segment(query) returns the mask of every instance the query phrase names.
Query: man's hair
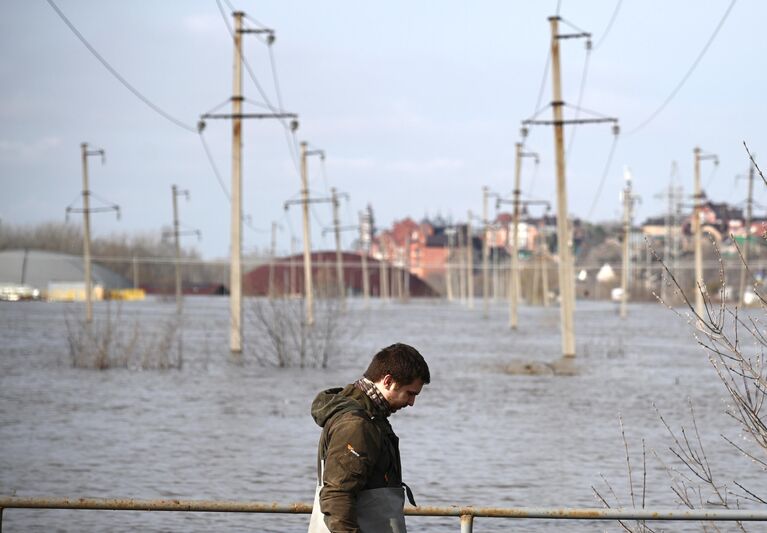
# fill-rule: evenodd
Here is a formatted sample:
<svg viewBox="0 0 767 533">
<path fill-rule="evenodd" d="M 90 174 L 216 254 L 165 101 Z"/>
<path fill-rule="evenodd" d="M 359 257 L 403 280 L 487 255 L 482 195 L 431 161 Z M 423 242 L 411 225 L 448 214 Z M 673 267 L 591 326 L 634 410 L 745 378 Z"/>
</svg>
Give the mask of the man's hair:
<svg viewBox="0 0 767 533">
<path fill-rule="evenodd" d="M 374 382 L 379 381 L 389 373 L 397 384 L 407 385 L 419 378 L 427 385 L 430 381 L 430 374 L 428 366 L 421 354 L 414 347 L 401 343 L 396 343 L 381 350 L 376 354 L 364 374 L 366 378 Z"/>
</svg>

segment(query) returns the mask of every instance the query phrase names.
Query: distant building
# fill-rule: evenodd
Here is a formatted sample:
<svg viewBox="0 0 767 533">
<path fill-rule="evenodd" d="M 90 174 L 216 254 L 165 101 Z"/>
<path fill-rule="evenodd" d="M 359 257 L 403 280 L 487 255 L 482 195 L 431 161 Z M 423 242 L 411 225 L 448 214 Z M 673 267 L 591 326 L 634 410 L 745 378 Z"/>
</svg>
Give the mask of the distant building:
<svg viewBox="0 0 767 533">
<path fill-rule="evenodd" d="M 84 292 L 84 266 L 82 257 L 73 255 L 36 250 L 0 250 L 0 287 L 7 285 L 22 285 L 38 290 L 43 297 L 55 297 L 59 295 L 75 298 Z M 92 263 L 92 281 L 96 298 L 105 291 L 131 288 L 132 284 L 127 279 L 97 263 Z"/>
<path fill-rule="evenodd" d="M 272 292 L 275 296 L 297 296 L 304 293 L 303 254 L 276 258 L 272 266 L 267 263 L 261 265 L 246 273 L 243 282 L 243 293 L 252 296 L 268 296 L 271 276 Z M 336 253 L 332 251 L 320 251 L 311 253 L 313 289 L 319 296 L 335 296 L 337 292 L 336 269 Z M 398 278 L 406 274 L 400 266 L 388 264 L 386 270 L 386 277 L 382 278 L 380 261 L 372 257 L 368 257 L 368 273 L 371 296 L 379 296 L 381 292 L 381 279 L 387 280 L 391 297 L 397 297 Z M 342 267 L 344 283 L 347 293 L 358 295 L 363 294 L 363 276 L 361 255 L 351 252 L 342 252 Z M 422 279 L 410 272 L 408 281 L 411 297 L 431 297 L 438 296 L 437 292 Z"/>
</svg>

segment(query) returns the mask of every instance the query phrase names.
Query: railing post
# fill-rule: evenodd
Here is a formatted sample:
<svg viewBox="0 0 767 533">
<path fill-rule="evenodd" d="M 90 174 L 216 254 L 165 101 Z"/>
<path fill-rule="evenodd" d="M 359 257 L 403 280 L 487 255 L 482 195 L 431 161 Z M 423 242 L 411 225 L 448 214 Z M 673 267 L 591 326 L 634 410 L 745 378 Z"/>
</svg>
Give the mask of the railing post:
<svg viewBox="0 0 767 533">
<path fill-rule="evenodd" d="M 460 516 L 461 526 L 461 533 L 473 533 L 473 515 L 469 514 L 465 514 Z"/>
</svg>

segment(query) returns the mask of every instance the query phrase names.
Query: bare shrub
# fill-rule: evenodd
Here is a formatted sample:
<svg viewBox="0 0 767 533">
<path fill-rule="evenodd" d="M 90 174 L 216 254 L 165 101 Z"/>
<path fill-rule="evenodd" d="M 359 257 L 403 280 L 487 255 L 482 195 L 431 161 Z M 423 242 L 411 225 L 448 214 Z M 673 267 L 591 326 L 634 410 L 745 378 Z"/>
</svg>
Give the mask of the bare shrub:
<svg viewBox="0 0 767 533">
<path fill-rule="evenodd" d="M 107 313 L 90 323 L 70 312 L 66 315 L 67 338 L 72 367 L 100 370 L 115 368 L 146 369 L 181 369 L 183 364 L 181 325 L 180 317 L 173 317 L 161 322 L 152 330 L 142 329 L 136 317 L 130 325 L 122 315 L 122 307 L 119 303 L 115 312 L 112 311 L 111 303 L 107 303 Z"/>
<path fill-rule="evenodd" d="M 720 434 L 736 455 L 741 455 L 762 472 L 767 470 L 767 425 L 763 409 L 767 395 L 767 368 L 765 364 L 765 349 L 767 345 L 767 335 L 761 318 L 743 314 L 737 305 L 727 302 L 727 281 L 721 253 L 713 242 L 719 266 L 719 282 L 714 299 L 705 285 L 696 281 L 696 289 L 703 298 L 704 308 L 699 312 L 675 275 L 650 245 L 650 249 L 664 269 L 664 281 L 684 304 L 681 311 L 668 304 L 656 294 L 656 298 L 669 309 L 688 322 L 695 329 L 695 338 L 708 354 L 710 363 L 728 394 L 729 400 L 726 413 L 737 425 L 740 433 L 737 439 Z M 683 427 L 675 431 L 656 408 L 658 416 L 670 439 L 671 459 L 667 461 L 656 451 L 652 452 L 668 475 L 672 490 L 679 504 L 689 509 L 740 509 L 743 504 L 767 505 L 767 494 L 762 493 L 765 487 L 754 489 L 737 480 L 725 481 L 717 473 L 706 453 L 693 406 L 690 401 L 689 408 L 691 429 Z M 734 243 L 762 312 L 767 312 L 767 300 L 758 280 L 753 276 L 738 245 Z M 644 522 L 633 524 L 620 523 L 626 531 L 652 531 Z M 628 449 L 624 434 L 624 440 L 633 505 L 633 482 Z M 609 508 L 608 498 L 592 487 L 598 499 Z M 719 531 L 718 527 L 709 523 L 701 523 L 703 531 Z M 767 186 L 767 182 L 749 151 L 749 158 Z M 610 484 L 604 480 L 614 501 L 620 503 Z M 734 526 L 740 531 L 748 531 L 742 522 L 735 522 Z"/>
<path fill-rule="evenodd" d="M 339 351 L 344 342 L 359 334 L 362 328 L 362 315 L 343 312 L 340 300 L 336 298 L 324 298 L 317 300 L 314 311 L 315 323 L 311 326 L 306 323 L 304 300 L 296 298 L 283 298 L 263 299 L 259 298 L 254 300 L 248 311 L 248 318 L 253 327 L 253 333 L 248 336 L 247 342 L 249 350 L 261 364 L 283 367 L 300 367 L 327 368 L 331 355 Z"/>
</svg>

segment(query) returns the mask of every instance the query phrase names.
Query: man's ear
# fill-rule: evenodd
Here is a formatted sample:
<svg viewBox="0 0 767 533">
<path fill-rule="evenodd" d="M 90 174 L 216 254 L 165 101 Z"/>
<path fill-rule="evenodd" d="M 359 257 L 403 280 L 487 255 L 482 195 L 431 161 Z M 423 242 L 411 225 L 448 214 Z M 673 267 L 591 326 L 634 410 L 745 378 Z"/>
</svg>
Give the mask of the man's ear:
<svg viewBox="0 0 767 533">
<path fill-rule="evenodd" d="M 394 380 L 391 374 L 386 374 L 382 380 L 385 389 L 388 390 L 392 388 L 394 384 Z"/>
</svg>

